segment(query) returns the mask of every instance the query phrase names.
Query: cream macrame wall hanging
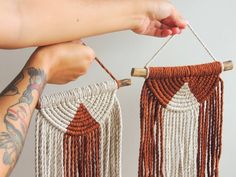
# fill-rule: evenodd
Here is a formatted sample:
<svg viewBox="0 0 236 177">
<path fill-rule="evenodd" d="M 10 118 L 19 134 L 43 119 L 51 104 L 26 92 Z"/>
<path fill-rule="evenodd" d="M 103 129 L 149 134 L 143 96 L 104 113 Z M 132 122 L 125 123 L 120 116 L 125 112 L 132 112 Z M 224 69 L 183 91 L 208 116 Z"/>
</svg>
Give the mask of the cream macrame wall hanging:
<svg viewBox="0 0 236 177">
<path fill-rule="evenodd" d="M 167 67 L 147 67 L 161 49 L 168 43 L 172 36 L 156 53 L 146 65 L 144 70 L 136 68 L 132 70 L 132 76 L 141 76 L 146 78 L 142 90 L 140 108 L 141 134 L 138 177 L 145 177 L 218 177 L 219 162 L 221 153 L 222 135 L 223 90 L 223 82 L 220 75 L 223 70 L 228 70 L 232 69 L 232 61 L 222 63 L 215 61 L 211 63 L 191 66 Z M 216 60 L 210 51 L 209 51 L 193 30 L 191 26 L 189 26 L 190 29 L 214 60 Z"/>
<path fill-rule="evenodd" d="M 40 177 L 121 177 L 121 113 L 119 103 L 116 94 L 117 88 L 131 84 L 129 79 L 117 81 L 111 73 L 104 67 L 100 61 L 96 58 L 96 60 L 114 80 L 101 83 L 56 94 L 49 96 L 43 96 L 40 101 L 40 106 L 36 121 L 36 176 Z"/>
</svg>

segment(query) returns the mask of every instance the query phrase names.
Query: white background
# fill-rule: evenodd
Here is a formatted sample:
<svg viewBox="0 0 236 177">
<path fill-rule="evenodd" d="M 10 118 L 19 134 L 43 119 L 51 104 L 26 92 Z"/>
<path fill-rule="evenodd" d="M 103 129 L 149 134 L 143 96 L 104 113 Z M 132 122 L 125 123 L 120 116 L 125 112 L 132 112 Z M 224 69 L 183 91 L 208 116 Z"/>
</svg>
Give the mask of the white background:
<svg viewBox="0 0 236 177">
<path fill-rule="evenodd" d="M 173 2 L 191 24 L 199 35 L 220 61 L 231 59 L 233 60 L 236 56 L 235 48 L 236 40 L 236 25 L 235 18 L 236 14 L 235 9 L 236 5 L 236 1 L 230 0 L 219 1 L 215 0 L 183 0 L 179 1 L 175 0 Z M 101 59 L 106 66 L 120 79 L 130 77 L 130 71 L 132 67 L 142 67 L 166 39 L 157 38 L 137 35 L 129 31 L 125 31 L 84 39 L 85 42 L 95 50 L 97 57 Z M 122 177 L 136 177 L 138 168 L 138 157 L 140 132 L 139 131 L 139 102 L 141 87 L 143 83 L 144 79 L 140 78 L 133 78 L 131 87 L 119 89 L 118 94 L 121 104 L 123 115 L 123 137 L 122 160 Z M 220 177 L 236 177 L 236 172 L 235 168 L 236 160 L 236 108 L 235 103 L 236 89 L 235 70 L 221 74 L 225 82 L 224 126 L 223 129 L 223 149 L 220 167 Z M 211 59 L 191 33 L 187 29 L 180 36 L 176 36 L 172 42 L 159 54 L 152 66 L 198 64 L 211 61 Z M 33 50 L 34 49 L 7 50 L 0 50 L 0 90 L 3 90 L 6 85 L 16 76 L 29 57 Z M 35 117 L 33 117 L 22 154 L 11 176 L 12 177 L 34 177 L 34 127 Z M 49 94 L 57 91 L 69 89 L 109 79 L 106 73 L 94 62 L 89 73 L 75 82 L 62 86 L 56 86 L 48 85 L 43 94 Z"/>
</svg>

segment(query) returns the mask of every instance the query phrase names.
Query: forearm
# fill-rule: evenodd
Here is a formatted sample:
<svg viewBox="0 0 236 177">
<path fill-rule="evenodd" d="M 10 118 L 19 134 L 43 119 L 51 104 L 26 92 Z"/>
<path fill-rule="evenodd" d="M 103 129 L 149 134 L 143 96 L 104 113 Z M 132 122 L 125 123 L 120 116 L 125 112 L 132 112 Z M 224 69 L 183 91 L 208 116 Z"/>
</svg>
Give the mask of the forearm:
<svg viewBox="0 0 236 177">
<path fill-rule="evenodd" d="M 9 44 L 9 48 L 17 48 L 29 46 L 38 46 L 55 43 L 63 42 L 106 33 L 123 30 L 132 29 L 139 25 L 140 21 L 145 14 L 143 1 L 137 0 L 70 0 L 72 1 L 64 0 L 50 0 L 52 1 L 44 0 L 25 0 L 21 1 L 19 13 L 21 22 L 18 40 L 13 44 Z"/>
<path fill-rule="evenodd" d="M 92 49 L 87 46 L 82 45 L 79 41 L 72 41 L 74 42 L 69 42 L 46 46 L 37 48 L 31 56 L 23 69 L 20 73 L 11 83 L 7 88 L 0 93 L 0 177 L 6 177 L 12 170 L 22 150 L 25 138 L 32 115 L 41 93 L 46 83 L 55 84 L 64 84 L 74 80 L 79 77 L 85 74 L 91 63 L 95 57 Z"/>
<path fill-rule="evenodd" d="M 15 165 L 23 147 L 24 142 L 25 138 L 29 125 L 33 111 L 34 110 L 41 92 L 44 86 L 45 80 L 45 76 L 44 71 L 36 66 L 32 65 L 27 65 L 20 73 L 5 90 L 1 93 L 0 98 L 0 161 L 0 177 L 4 177 L 8 176 Z"/>
</svg>

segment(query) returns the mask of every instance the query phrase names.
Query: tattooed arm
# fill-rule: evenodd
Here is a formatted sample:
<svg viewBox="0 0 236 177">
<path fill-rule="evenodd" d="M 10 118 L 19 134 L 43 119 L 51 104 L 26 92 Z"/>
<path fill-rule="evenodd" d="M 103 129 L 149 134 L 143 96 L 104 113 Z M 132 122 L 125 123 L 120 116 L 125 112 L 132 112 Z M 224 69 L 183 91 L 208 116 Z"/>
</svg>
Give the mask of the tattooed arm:
<svg viewBox="0 0 236 177">
<path fill-rule="evenodd" d="M 40 95 L 46 83 L 63 84 L 75 79 L 79 76 L 85 73 L 94 56 L 93 52 L 90 48 L 75 42 L 59 44 L 46 47 L 38 48 L 31 57 L 25 66 L 19 74 L 0 95 L 0 177 L 4 177 L 8 176 L 14 167 L 23 147 L 26 134 L 28 129 L 32 114 L 34 110 Z"/>
<path fill-rule="evenodd" d="M 38 68 L 30 67 L 22 70 L 22 71 L 16 78 L 2 93 L 0 99 L 0 105 L 1 109 L 0 116 L 1 114 L 0 143 L 0 161 L 1 171 L 2 175 L 7 173 L 3 171 L 7 170 L 8 171 L 12 169 L 21 150 L 23 146 L 24 140 L 29 124 L 29 119 L 36 104 L 39 96 L 45 84 L 45 75 L 44 71 Z M 4 169 L 5 165 L 5 170 Z"/>
</svg>

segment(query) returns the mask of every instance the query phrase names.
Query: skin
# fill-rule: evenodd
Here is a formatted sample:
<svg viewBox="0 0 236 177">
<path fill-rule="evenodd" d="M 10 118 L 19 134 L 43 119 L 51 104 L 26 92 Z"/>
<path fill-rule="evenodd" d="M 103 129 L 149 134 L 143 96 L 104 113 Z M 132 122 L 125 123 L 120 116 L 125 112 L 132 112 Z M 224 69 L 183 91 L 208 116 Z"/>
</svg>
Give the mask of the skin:
<svg viewBox="0 0 236 177">
<path fill-rule="evenodd" d="M 95 57 L 94 51 L 90 48 L 82 45 L 80 41 L 75 41 L 76 39 L 118 31 L 127 30 L 131 30 L 137 34 L 158 37 L 165 37 L 172 35 L 179 34 L 186 26 L 187 22 L 183 20 L 172 4 L 165 0 L 95 0 L 27 0 L 16 0 L 0 1 L 0 21 L 1 25 L 0 32 L 0 48 L 8 49 L 29 47 L 32 46 L 46 46 L 37 48 L 19 74 L 0 94 L 0 177 L 4 177 L 9 176 L 17 161 L 23 148 L 24 142 L 32 115 L 43 89 L 47 83 L 56 84 L 64 84 L 74 80 L 86 73 L 90 64 Z"/>
<path fill-rule="evenodd" d="M 21 152 L 24 144 L 25 136 L 26 136 L 31 118 L 36 105 L 46 83 L 57 84 L 64 84 L 77 78 L 85 74 L 88 68 L 95 57 L 92 49 L 83 45 L 79 42 L 69 42 L 50 46 L 38 48 L 32 55 L 27 63 L 15 79 L 4 89 L 0 95 L 0 168 L 0 177 L 4 177 L 8 176 L 14 167 Z"/>
<path fill-rule="evenodd" d="M 0 31 L 0 48 L 4 48 L 8 49 L 15 48 L 20 48 L 32 46 L 41 46 L 75 40 L 84 38 L 89 36 L 93 36 L 112 32 L 126 30 L 131 30 L 138 34 L 160 37 L 165 37 L 180 33 L 185 27 L 187 22 L 182 18 L 172 4 L 166 0 L 83 0 L 12 0 L 6 1 L 0 0 L 0 22 L 1 26 Z"/>
</svg>

